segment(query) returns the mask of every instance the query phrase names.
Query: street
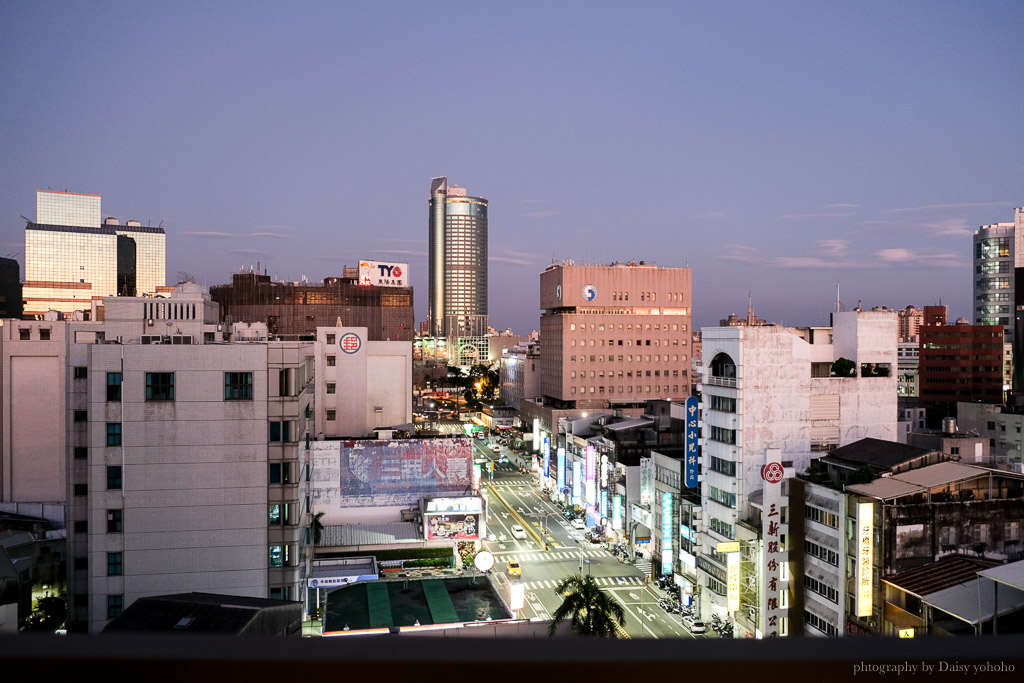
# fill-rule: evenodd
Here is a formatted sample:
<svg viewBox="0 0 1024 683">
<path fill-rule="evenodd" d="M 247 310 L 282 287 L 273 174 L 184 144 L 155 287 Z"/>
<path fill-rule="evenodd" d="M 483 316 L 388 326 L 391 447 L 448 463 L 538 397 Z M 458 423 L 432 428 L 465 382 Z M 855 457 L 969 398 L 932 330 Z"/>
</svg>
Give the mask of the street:
<svg viewBox="0 0 1024 683">
<path fill-rule="evenodd" d="M 561 579 L 581 572 L 593 576 L 598 585 L 622 605 L 626 612 L 625 629 L 631 638 L 694 637 L 681 625 L 681 615 L 665 613 L 656 602 L 664 594 L 645 584 L 645 574 L 650 572 L 650 560 L 639 560 L 636 566 L 615 556 L 602 544 L 592 543 L 584 537 L 585 530 L 573 530 L 559 508 L 541 494 L 539 474 L 519 472 L 520 460 L 503 446 L 500 454 L 492 452 L 487 444 L 475 439 L 477 455 L 495 461 L 494 474 L 484 472 L 483 485 L 490 488 L 488 499 L 488 530 L 497 540 L 484 542 L 485 547 L 495 555 L 495 564 L 491 576 L 500 592 L 510 582 L 521 582 L 525 588 L 526 601 L 519 617 L 549 619 L 562 600 L 553 590 Z M 516 523 L 534 531 L 525 540 L 513 538 L 511 528 Z M 521 577 L 509 577 L 505 569 L 510 561 L 519 561 L 522 571 Z M 520 461 L 529 470 L 529 458 Z M 506 457 L 512 459 L 510 463 L 499 462 Z"/>
</svg>

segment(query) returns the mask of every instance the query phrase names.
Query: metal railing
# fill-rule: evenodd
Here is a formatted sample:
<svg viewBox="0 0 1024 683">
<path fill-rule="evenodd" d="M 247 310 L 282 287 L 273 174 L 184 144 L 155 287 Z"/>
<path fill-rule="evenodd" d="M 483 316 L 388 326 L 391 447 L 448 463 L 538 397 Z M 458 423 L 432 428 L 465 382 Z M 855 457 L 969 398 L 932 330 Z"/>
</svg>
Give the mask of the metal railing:
<svg viewBox="0 0 1024 683">
<path fill-rule="evenodd" d="M 705 383 L 714 386 L 731 387 L 736 388 L 736 378 L 708 376 Z"/>
</svg>

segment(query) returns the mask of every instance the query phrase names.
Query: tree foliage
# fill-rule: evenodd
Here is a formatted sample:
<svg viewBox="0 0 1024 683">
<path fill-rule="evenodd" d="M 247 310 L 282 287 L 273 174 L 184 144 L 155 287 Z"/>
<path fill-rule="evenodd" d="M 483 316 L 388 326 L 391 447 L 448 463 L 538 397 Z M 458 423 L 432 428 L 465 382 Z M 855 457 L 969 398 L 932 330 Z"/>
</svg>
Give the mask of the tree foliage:
<svg viewBox="0 0 1024 683">
<path fill-rule="evenodd" d="M 552 623 L 549 629 L 549 635 L 554 635 L 558 625 L 564 618 L 570 618 L 571 628 L 575 633 L 586 636 L 605 637 L 614 637 L 616 625 L 621 626 L 625 621 L 625 612 L 622 606 L 601 590 L 591 576 L 574 575 L 565 578 L 555 588 L 557 594 L 565 596 L 562 602 L 552 615 Z"/>
<path fill-rule="evenodd" d="M 856 377 L 856 364 L 851 360 L 841 357 L 832 364 L 832 376 L 839 377 Z"/>
</svg>

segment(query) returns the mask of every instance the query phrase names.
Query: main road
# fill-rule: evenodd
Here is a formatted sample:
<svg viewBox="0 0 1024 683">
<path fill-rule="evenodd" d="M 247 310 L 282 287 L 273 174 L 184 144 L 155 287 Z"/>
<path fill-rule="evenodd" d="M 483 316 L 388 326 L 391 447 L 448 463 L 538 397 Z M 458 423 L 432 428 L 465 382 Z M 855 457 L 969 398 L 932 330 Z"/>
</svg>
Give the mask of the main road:
<svg viewBox="0 0 1024 683">
<path fill-rule="evenodd" d="M 650 561 L 640 560 L 635 566 L 616 557 L 602 544 L 591 543 L 585 536 L 585 531 L 572 529 L 561 511 L 541 493 L 539 475 L 529 472 L 529 463 L 504 448 L 498 454 L 492 451 L 489 444 L 474 438 L 478 460 L 485 459 L 493 464 L 493 473 L 484 466 L 483 485 L 489 487 L 487 529 L 497 540 L 484 542 L 485 548 L 494 554 L 495 564 L 491 575 L 499 590 L 507 591 L 509 582 L 524 583 L 526 600 L 520 616 L 548 620 L 562 601 L 553 588 L 565 577 L 579 573 L 592 575 L 598 585 L 623 607 L 626 613 L 624 628 L 631 637 L 692 637 L 682 625 L 680 615 L 668 614 L 657 605 L 657 595 L 645 579 L 650 572 Z M 517 524 L 532 530 L 525 540 L 513 538 L 511 527 Z M 508 576 L 507 566 L 510 561 L 518 561 L 522 571 L 521 577 Z M 527 473 L 520 472 L 520 465 L 526 466 Z"/>
</svg>

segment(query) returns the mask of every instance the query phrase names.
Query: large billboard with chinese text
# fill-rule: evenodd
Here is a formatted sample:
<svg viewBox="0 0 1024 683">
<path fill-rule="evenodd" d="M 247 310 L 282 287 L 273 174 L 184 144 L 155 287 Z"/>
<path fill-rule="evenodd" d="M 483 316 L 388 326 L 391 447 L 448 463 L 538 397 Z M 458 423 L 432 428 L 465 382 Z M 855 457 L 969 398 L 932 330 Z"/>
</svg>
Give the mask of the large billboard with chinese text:
<svg viewBox="0 0 1024 683">
<path fill-rule="evenodd" d="M 359 264 L 359 284 L 363 286 L 404 287 L 409 287 L 408 264 L 372 261 L 363 260 Z"/>
<path fill-rule="evenodd" d="M 873 600 L 873 521 L 874 507 L 872 503 L 859 503 L 857 509 L 857 541 L 858 555 L 856 576 L 857 580 L 856 599 L 856 612 L 858 617 L 868 617 L 872 616 Z"/>
<path fill-rule="evenodd" d="M 345 508 L 387 507 L 417 507 L 423 497 L 464 494 L 473 488 L 473 444 L 470 438 L 445 438 L 447 439 L 314 441 L 311 445 L 313 462 L 312 479 L 313 501 L 317 511 L 325 512 L 325 524 L 341 517 Z"/>
</svg>

